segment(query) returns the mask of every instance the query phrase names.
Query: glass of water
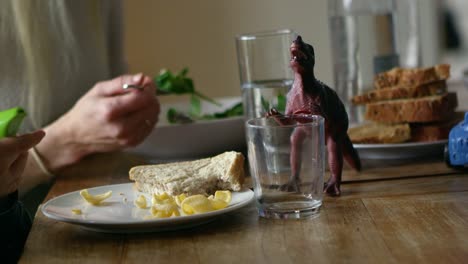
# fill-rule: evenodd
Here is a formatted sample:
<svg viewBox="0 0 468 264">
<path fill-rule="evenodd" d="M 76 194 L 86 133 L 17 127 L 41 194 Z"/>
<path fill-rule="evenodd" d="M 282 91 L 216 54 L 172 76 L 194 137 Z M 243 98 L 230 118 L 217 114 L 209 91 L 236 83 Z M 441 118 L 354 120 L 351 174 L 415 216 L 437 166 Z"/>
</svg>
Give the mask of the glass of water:
<svg viewBox="0 0 468 264">
<path fill-rule="evenodd" d="M 325 159 L 324 128 L 324 118 L 316 115 L 295 115 L 282 117 L 266 117 L 250 119 L 246 123 L 249 167 L 254 184 L 254 191 L 259 215 L 266 218 L 276 218 L 280 219 L 313 217 L 318 215 L 322 202 Z"/>
<path fill-rule="evenodd" d="M 242 90 L 244 109 L 245 115 L 247 119 L 264 116 L 265 113 L 272 108 L 275 108 L 281 112 L 284 112 L 286 104 L 286 95 L 293 83 L 293 73 L 289 66 L 290 56 L 289 48 L 293 40 L 297 37 L 297 33 L 289 29 L 271 31 L 248 34 L 243 34 L 236 37 L 236 42 L 240 79 Z"/>
</svg>

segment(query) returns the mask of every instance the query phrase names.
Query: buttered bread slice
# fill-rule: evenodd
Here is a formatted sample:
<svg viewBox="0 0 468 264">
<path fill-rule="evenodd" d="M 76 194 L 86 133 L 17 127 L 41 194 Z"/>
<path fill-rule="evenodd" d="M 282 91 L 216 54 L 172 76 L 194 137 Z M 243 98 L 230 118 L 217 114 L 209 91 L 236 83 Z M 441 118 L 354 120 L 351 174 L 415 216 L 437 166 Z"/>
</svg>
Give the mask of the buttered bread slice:
<svg viewBox="0 0 468 264">
<path fill-rule="evenodd" d="M 134 181 L 137 189 L 142 192 L 152 194 L 160 194 L 165 192 L 170 195 L 178 195 L 184 193 L 188 195 L 201 194 L 212 194 L 217 190 L 224 190 L 239 191 L 243 184 L 245 175 L 244 168 L 244 157 L 241 153 L 230 151 L 213 157 L 191 161 L 152 165 L 144 165 L 131 168 L 129 172 L 129 178 Z"/>
</svg>

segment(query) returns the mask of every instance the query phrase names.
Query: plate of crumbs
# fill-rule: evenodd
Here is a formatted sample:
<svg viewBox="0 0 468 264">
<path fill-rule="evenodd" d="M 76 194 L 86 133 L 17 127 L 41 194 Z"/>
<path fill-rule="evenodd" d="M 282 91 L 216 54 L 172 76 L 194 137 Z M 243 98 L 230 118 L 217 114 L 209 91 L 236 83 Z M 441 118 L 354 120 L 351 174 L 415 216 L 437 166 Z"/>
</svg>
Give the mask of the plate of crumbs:
<svg viewBox="0 0 468 264">
<path fill-rule="evenodd" d="M 237 192 L 221 191 L 213 196 L 206 197 L 201 195 L 193 196 L 171 196 L 166 194 L 152 195 L 140 192 L 135 188 L 134 183 L 124 183 L 126 184 L 106 185 L 72 192 L 53 198 L 41 206 L 41 210 L 44 215 L 52 219 L 80 226 L 85 229 L 99 232 L 116 233 L 134 233 L 167 231 L 188 228 L 214 221 L 219 216 L 239 209 L 247 205 L 253 200 L 254 194 L 250 189 L 243 189 Z M 199 208 L 191 207 L 191 201 L 201 198 L 204 201 L 209 201 L 210 208 Z"/>
</svg>

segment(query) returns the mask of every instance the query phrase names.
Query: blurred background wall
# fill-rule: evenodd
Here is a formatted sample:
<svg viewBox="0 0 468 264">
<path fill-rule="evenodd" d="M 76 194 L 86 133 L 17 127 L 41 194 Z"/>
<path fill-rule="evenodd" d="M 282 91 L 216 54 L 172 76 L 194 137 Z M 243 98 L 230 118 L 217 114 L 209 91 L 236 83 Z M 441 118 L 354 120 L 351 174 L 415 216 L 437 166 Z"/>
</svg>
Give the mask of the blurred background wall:
<svg viewBox="0 0 468 264">
<path fill-rule="evenodd" d="M 155 76 L 164 67 L 176 72 L 186 66 L 190 69 L 189 76 L 193 77 L 197 89 L 211 97 L 240 95 L 240 90 L 234 36 L 243 33 L 288 28 L 296 30 L 308 42 L 314 46 L 316 54 L 316 76 L 333 87 L 333 76 L 327 14 L 327 0 L 204 0 L 194 1 L 172 0 L 168 1 L 158 0 L 124 0 L 125 32 L 125 43 L 130 72 L 144 72 Z M 437 20 L 434 0 L 419 1 L 421 6 L 421 40 L 423 44 L 423 64 L 429 65 L 438 61 Z"/>
</svg>

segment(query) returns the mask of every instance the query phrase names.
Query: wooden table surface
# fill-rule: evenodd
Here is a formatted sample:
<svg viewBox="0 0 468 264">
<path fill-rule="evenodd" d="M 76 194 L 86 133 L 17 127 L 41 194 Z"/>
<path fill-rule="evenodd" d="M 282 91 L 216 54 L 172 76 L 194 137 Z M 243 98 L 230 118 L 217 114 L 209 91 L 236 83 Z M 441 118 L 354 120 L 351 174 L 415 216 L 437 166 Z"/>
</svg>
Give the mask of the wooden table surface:
<svg viewBox="0 0 468 264">
<path fill-rule="evenodd" d="M 221 216 L 211 223 L 184 230 L 142 234 L 107 234 L 88 231 L 78 226 L 51 220 L 38 211 L 20 263 L 218 263 L 424 263 L 468 263 L 468 172 L 458 171 L 448 168 L 439 158 L 397 164 L 364 162 L 364 170 L 359 173 L 345 169 L 341 197 L 325 197 L 320 216 L 314 219 L 294 220 L 274 220 L 259 218 L 254 203 L 236 211 Z M 94 186 L 128 182 L 129 167 L 150 162 L 144 157 L 128 153 L 113 153 L 92 156 L 63 172 L 57 179 L 45 201 L 62 194 Z"/>
</svg>

